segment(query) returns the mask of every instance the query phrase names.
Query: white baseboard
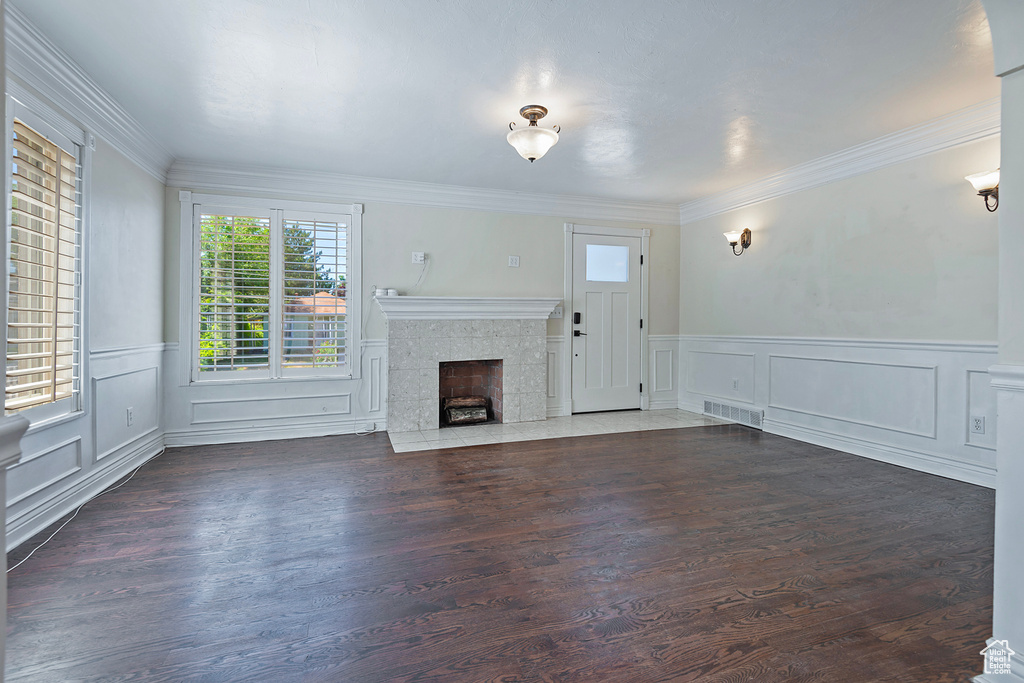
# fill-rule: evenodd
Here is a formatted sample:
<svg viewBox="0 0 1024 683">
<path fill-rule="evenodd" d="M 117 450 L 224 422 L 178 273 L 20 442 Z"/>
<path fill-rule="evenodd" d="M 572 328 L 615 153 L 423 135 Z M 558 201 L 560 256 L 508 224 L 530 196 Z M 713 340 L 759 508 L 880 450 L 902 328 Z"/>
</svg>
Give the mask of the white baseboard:
<svg viewBox="0 0 1024 683">
<path fill-rule="evenodd" d="M 676 409 L 678 406 L 678 401 L 671 398 L 659 398 L 657 399 L 651 398 L 649 402 L 648 409 L 653 410 Z"/>
<path fill-rule="evenodd" d="M 100 493 L 136 468 L 164 452 L 163 434 L 157 433 L 144 440 L 128 445 L 125 453 L 119 457 L 110 455 L 89 476 L 78 481 L 41 504 L 27 510 L 19 517 L 7 518 L 6 547 L 8 552 Z"/>
<path fill-rule="evenodd" d="M 948 478 L 994 489 L 996 478 L 995 469 L 948 459 L 936 454 L 910 450 L 868 441 L 854 437 L 827 432 L 783 422 L 776 419 L 766 418 L 764 422 L 764 431 L 770 433 L 872 459 Z"/>
<path fill-rule="evenodd" d="M 331 436 L 356 433 L 375 425 L 375 431 L 387 431 L 386 419 L 366 417 L 334 421 L 328 424 L 314 424 L 242 425 L 204 429 L 190 428 L 186 430 L 167 432 L 164 436 L 165 447 L 178 447 L 284 439 Z"/>
</svg>

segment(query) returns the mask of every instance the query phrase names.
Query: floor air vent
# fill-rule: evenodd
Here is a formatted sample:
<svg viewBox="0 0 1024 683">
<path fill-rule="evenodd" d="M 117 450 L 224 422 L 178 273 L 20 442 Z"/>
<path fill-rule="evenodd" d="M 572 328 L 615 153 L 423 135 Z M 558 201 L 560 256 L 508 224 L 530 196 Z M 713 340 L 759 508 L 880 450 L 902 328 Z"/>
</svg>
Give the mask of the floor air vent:
<svg viewBox="0 0 1024 683">
<path fill-rule="evenodd" d="M 708 400 L 704 400 L 704 414 L 705 414 L 759 429 L 762 429 L 763 415 L 763 411 L 736 407 Z"/>
</svg>

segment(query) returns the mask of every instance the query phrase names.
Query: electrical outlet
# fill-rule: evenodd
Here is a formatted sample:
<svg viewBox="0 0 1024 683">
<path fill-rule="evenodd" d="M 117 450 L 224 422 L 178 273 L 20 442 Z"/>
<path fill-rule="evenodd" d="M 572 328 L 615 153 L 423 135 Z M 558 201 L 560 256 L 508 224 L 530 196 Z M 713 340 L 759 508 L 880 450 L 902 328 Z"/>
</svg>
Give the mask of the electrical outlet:
<svg viewBox="0 0 1024 683">
<path fill-rule="evenodd" d="M 130 427 L 133 425 L 134 417 L 134 411 L 133 407 L 128 407 L 126 411 L 126 418 L 127 426 Z"/>
<path fill-rule="evenodd" d="M 508 267 L 512 267 L 517 268 L 520 266 L 520 256 L 511 256 L 511 254 L 508 258 Z"/>
<path fill-rule="evenodd" d="M 423 264 L 425 261 L 425 252 L 412 252 L 412 261 L 411 259 L 412 264 Z"/>
<path fill-rule="evenodd" d="M 738 390 L 739 386 L 739 382 L 737 378 L 733 378 L 732 382 L 732 386 L 733 390 Z"/>
<path fill-rule="evenodd" d="M 985 417 L 976 415 L 970 417 L 970 429 L 971 433 L 980 434 L 985 434 Z"/>
</svg>

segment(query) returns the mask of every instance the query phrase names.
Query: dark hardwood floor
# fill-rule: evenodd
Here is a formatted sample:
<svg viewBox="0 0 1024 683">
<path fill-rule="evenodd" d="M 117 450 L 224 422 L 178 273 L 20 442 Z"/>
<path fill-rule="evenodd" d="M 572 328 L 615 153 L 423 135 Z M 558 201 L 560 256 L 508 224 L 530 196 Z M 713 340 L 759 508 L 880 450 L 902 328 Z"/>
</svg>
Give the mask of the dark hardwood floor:
<svg viewBox="0 0 1024 683">
<path fill-rule="evenodd" d="M 129 484 L 92 502 L 47 545 L 9 576 L 7 681 L 303 681 L 584 682 L 965 681 L 980 671 L 980 651 L 990 633 L 993 515 L 992 491 L 729 425 L 494 445 L 395 455 L 385 434 L 173 449 L 143 467 Z M 14 564 L 45 536 L 39 536 L 8 555 Z"/>
</svg>

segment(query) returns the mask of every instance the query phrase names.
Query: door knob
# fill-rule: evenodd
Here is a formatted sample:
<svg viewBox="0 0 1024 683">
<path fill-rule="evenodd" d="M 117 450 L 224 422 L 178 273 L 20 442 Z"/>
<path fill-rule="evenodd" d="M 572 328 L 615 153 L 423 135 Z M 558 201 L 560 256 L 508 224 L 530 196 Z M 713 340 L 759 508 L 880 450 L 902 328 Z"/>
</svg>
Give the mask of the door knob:
<svg viewBox="0 0 1024 683">
<path fill-rule="evenodd" d="M 572 335 L 576 337 L 581 336 L 587 336 L 586 333 L 582 333 L 582 332 L 578 330 L 574 330 Z"/>
</svg>

